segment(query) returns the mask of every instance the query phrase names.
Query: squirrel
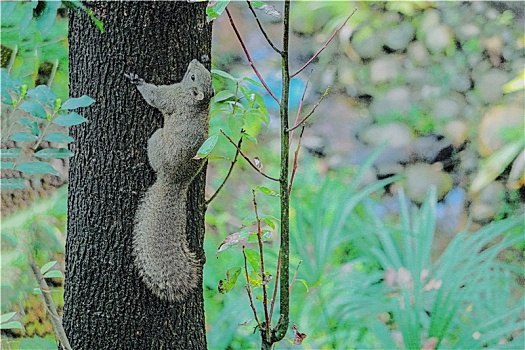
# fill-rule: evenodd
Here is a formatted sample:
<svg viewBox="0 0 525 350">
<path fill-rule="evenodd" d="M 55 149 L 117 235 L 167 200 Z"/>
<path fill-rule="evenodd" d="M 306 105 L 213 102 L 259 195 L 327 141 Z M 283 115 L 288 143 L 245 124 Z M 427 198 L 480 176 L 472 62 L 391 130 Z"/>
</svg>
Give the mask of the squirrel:
<svg viewBox="0 0 525 350">
<path fill-rule="evenodd" d="M 200 147 L 208 137 L 208 121 L 209 105 L 213 92 L 211 73 L 195 58 L 189 65 L 183 78 L 178 84 L 157 86 L 147 83 L 135 74 L 123 74 L 136 86 L 147 103 L 161 111 L 164 118 L 164 126 L 155 131 L 148 141 L 147 152 L 149 163 L 157 175 L 156 181 L 146 192 L 136 212 L 133 236 L 133 249 L 134 261 L 144 282 L 150 290 L 160 298 L 171 301 L 181 301 L 190 291 L 198 286 L 202 264 L 194 252 L 190 251 L 186 235 L 187 212 L 186 201 L 189 185 L 205 164 L 205 159 L 193 159 Z"/>
</svg>

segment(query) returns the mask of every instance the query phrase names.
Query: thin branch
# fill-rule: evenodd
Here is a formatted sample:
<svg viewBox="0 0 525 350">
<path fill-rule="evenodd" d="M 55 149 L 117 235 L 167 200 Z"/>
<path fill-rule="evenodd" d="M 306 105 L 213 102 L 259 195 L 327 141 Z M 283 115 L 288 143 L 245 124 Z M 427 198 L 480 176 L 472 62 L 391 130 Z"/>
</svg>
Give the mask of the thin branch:
<svg viewBox="0 0 525 350">
<path fill-rule="evenodd" d="M 316 109 L 322 101 L 326 96 L 330 90 L 330 88 L 329 86 L 321 97 L 319 101 L 315 104 L 313 108 L 308 115 L 307 115 L 299 122 L 292 127 L 293 128 L 288 129 L 288 131 L 292 131 L 299 127 L 300 126 L 314 113 Z"/>
<path fill-rule="evenodd" d="M 245 276 L 247 283 L 246 288 L 248 295 L 250 303 L 254 316 L 255 319 L 259 328 L 261 328 L 261 324 L 258 318 L 257 313 L 255 306 L 253 302 L 253 297 L 251 293 L 251 287 L 247 266 L 247 258 L 245 253 L 245 249 L 243 246 L 242 250 L 244 259 L 245 275 Z"/>
<path fill-rule="evenodd" d="M 279 179 L 270 176 L 264 173 L 258 168 L 253 163 L 242 151 L 232 139 L 231 139 L 221 128 L 220 131 L 228 140 L 231 143 L 235 146 L 241 155 L 252 167 L 255 170 L 263 176 L 271 180 L 275 181 L 279 181 Z"/>
<path fill-rule="evenodd" d="M 206 205 L 209 205 L 211 201 L 215 198 L 224 186 L 226 182 L 229 178 L 236 163 L 237 162 L 241 147 L 243 138 L 241 137 L 238 142 L 236 146 L 237 148 L 233 161 L 231 163 L 230 167 L 226 176 L 223 181 L 212 196 L 206 201 Z"/>
<path fill-rule="evenodd" d="M 274 94 L 268 86 L 255 66 L 251 57 L 246 47 L 242 38 L 235 25 L 232 17 L 227 7 L 226 9 L 225 9 L 230 21 L 230 23 L 239 41 L 252 68 L 259 79 L 272 98 L 279 103 L 279 101 L 275 94 Z"/>
<path fill-rule="evenodd" d="M 294 77 L 305 69 L 328 45 L 333 39 L 340 31 L 354 14 L 356 12 L 357 8 L 355 8 L 352 13 L 348 16 L 341 26 L 335 31 L 322 47 L 296 72 L 294 73 L 289 77 L 293 78 Z"/>
<path fill-rule="evenodd" d="M 288 194 L 290 195 L 292 188 L 295 175 L 298 165 L 298 157 L 300 149 L 302 139 L 305 128 L 303 124 L 299 138 L 297 147 L 294 156 L 294 161 L 291 175 L 290 182 L 288 190 Z"/>
<path fill-rule="evenodd" d="M 302 259 L 298 264 L 295 271 L 294 275 L 292 279 L 292 281 L 290 285 L 289 291 L 291 294 L 292 290 L 294 283 L 295 283 L 299 268 L 302 262 Z"/>
<path fill-rule="evenodd" d="M 307 81 L 301 98 L 300 101 L 296 116 L 295 121 L 293 125 L 297 125 L 300 115 L 302 111 L 303 104 L 305 96 L 309 83 L 311 75 L 310 76 Z M 293 137 L 294 133 L 293 130 L 290 134 L 289 139 L 289 144 L 291 144 Z"/>
<path fill-rule="evenodd" d="M 274 51 L 281 55 L 282 55 L 282 51 L 277 48 L 273 43 L 263 28 L 256 13 L 251 4 L 250 0 L 247 0 L 247 2 L 248 6 L 256 20 L 261 32 L 267 41 Z"/>
<path fill-rule="evenodd" d="M 279 283 L 280 272 L 280 268 L 281 262 L 280 252 L 279 251 L 277 264 L 276 271 L 275 284 L 273 293 L 271 305 L 270 310 L 270 316 L 269 314 L 270 319 L 272 319 L 274 308 L 276 301 L 277 292 Z"/>
<path fill-rule="evenodd" d="M 263 293 L 263 306 L 265 317 L 265 322 L 266 334 L 270 335 L 270 329 L 271 325 L 269 316 L 268 311 L 268 307 L 267 290 L 265 280 L 265 270 L 263 248 L 261 227 L 260 220 L 258 214 L 256 198 L 255 190 L 252 190 L 254 210 L 255 215 L 257 224 L 257 234 L 259 249 L 260 258 L 261 266 L 261 277 Z"/>
<path fill-rule="evenodd" d="M 71 350 L 72 349 L 63 327 L 59 316 L 56 310 L 56 307 L 50 295 L 50 291 L 48 286 L 32 254 L 29 254 L 29 260 L 30 266 L 35 276 L 40 290 L 44 299 L 46 307 L 50 315 L 50 320 L 52 324 L 56 334 L 63 348 L 67 350 Z"/>
<path fill-rule="evenodd" d="M 54 63 L 53 68 L 48 81 L 47 84 L 48 87 L 51 87 L 53 82 L 58 68 L 59 62 L 59 61 L 57 58 Z"/>
</svg>

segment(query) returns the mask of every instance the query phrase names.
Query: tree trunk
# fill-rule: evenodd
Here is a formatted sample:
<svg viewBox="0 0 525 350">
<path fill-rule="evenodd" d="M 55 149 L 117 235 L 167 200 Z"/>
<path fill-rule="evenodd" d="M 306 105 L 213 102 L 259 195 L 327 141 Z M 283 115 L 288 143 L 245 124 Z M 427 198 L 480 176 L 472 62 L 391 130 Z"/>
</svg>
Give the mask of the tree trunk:
<svg viewBox="0 0 525 350">
<path fill-rule="evenodd" d="M 145 287 L 133 263 L 132 248 L 132 235 L 135 213 L 140 199 L 154 180 L 154 173 L 148 164 L 146 152 L 147 140 L 162 123 L 161 113 L 146 104 L 135 87 L 124 77 L 124 73 L 136 73 L 149 82 L 159 85 L 180 81 L 191 59 L 211 54 L 211 25 L 206 23 L 206 3 L 166 2 L 107 2 L 87 2 L 97 18 L 104 22 L 105 33 L 101 33 L 84 12 L 70 14 L 69 35 L 69 61 L 70 95 L 77 97 L 86 94 L 97 101 L 82 113 L 90 122 L 70 130 L 76 141 L 72 148 L 75 155 L 71 160 L 69 176 L 68 229 L 66 248 L 66 265 L 64 326 L 73 349 L 205 349 L 206 345 L 202 290 L 197 290 L 182 303 L 174 303 L 160 300 Z M 204 192 L 205 170 L 191 184 L 188 196 L 188 239 L 191 248 L 204 261 L 203 241 L 204 233 Z"/>
</svg>

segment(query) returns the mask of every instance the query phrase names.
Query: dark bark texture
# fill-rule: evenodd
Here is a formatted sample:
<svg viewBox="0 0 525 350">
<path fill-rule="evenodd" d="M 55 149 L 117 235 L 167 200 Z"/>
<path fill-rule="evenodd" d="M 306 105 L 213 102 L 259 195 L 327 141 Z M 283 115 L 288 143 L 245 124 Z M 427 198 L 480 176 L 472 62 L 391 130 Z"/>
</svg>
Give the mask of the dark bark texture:
<svg viewBox="0 0 525 350">
<path fill-rule="evenodd" d="M 172 303 L 160 300 L 145 287 L 133 263 L 132 248 L 132 235 L 135 212 L 141 197 L 154 180 L 154 173 L 148 164 L 146 152 L 147 140 L 162 123 L 161 113 L 146 104 L 135 87 L 124 77 L 124 73 L 136 73 L 147 81 L 156 84 L 169 84 L 180 81 L 189 61 L 211 53 L 211 25 L 206 23 L 206 3 L 166 2 L 87 2 L 97 18 L 104 22 L 105 34 L 99 31 L 85 13 L 71 13 L 69 28 L 69 60 L 70 96 L 79 97 L 85 94 L 95 99 L 96 103 L 80 112 L 90 121 L 70 130 L 76 141 L 72 148 L 75 155 L 71 160 L 69 176 L 69 210 L 66 258 L 65 302 L 63 323 L 73 349 L 205 349 L 206 345 L 202 288 L 198 289 L 182 303 Z M 205 170 L 193 181 L 188 196 L 188 238 L 191 248 L 204 260 L 203 242 L 204 232 L 204 192 Z"/>
</svg>

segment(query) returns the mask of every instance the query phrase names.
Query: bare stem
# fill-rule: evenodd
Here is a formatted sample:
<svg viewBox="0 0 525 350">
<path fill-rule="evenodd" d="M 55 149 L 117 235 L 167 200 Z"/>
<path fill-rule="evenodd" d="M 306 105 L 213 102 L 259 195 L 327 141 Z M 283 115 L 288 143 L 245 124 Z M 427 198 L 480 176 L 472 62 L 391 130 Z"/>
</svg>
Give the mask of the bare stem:
<svg viewBox="0 0 525 350">
<path fill-rule="evenodd" d="M 228 17 L 229 17 L 230 23 L 239 41 L 252 68 L 259 79 L 272 98 L 279 103 L 279 101 L 275 94 L 274 94 L 268 86 L 255 66 L 242 38 L 236 27 L 232 17 L 228 9 L 229 8 L 226 8 L 226 12 Z"/>
<path fill-rule="evenodd" d="M 325 91 L 324 93 L 319 100 L 314 106 L 310 112 L 310 113 L 305 116 L 302 120 L 295 124 L 292 128 L 288 129 L 288 131 L 292 131 L 299 127 L 300 126 L 305 123 L 305 122 L 315 111 L 322 101 L 327 95 L 330 89 L 330 87 L 328 87 Z"/>
<path fill-rule="evenodd" d="M 247 0 L 247 2 L 248 6 L 252 13 L 255 18 L 261 32 L 267 41 L 270 46 L 271 46 L 273 50 L 281 55 L 282 53 L 273 43 L 263 28 L 256 13 L 251 4 L 250 0 Z"/>
<path fill-rule="evenodd" d="M 53 82 L 58 68 L 59 62 L 59 61 L 57 58 L 54 63 L 53 68 L 52 70 L 48 81 L 47 84 L 48 87 L 51 87 Z"/>
<path fill-rule="evenodd" d="M 230 167 L 226 176 L 223 181 L 212 196 L 206 201 L 206 205 L 209 205 L 212 200 L 217 196 L 224 186 L 226 182 L 229 178 L 236 163 L 237 162 L 241 147 L 243 138 L 241 137 L 238 142 L 236 146 L 237 148 L 233 161 L 231 163 Z"/>
<path fill-rule="evenodd" d="M 290 294 L 292 291 L 292 290 L 294 283 L 295 283 L 299 268 L 302 262 L 302 259 L 298 264 L 294 273 L 294 276 L 293 276 L 291 284 L 289 290 Z"/>
<path fill-rule="evenodd" d="M 268 308 L 268 302 L 267 289 L 265 279 L 266 278 L 265 274 L 264 255 L 262 237 L 261 227 L 260 220 L 258 214 L 256 198 L 255 190 L 252 190 L 254 210 L 255 215 L 257 224 L 257 234 L 261 267 L 261 276 L 263 295 L 263 307 L 265 316 L 265 320 L 266 336 L 271 337 L 270 329 L 271 327 L 271 321 L 269 317 Z M 269 341 L 270 339 L 266 339 Z"/>
<path fill-rule="evenodd" d="M 296 171 L 298 166 L 298 158 L 302 139 L 305 128 L 303 124 L 300 134 L 297 147 L 294 156 L 294 160 L 291 177 L 290 178 L 290 182 L 288 192 L 290 196 L 291 192 Z"/>
<path fill-rule="evenodd" d="M 247 263 L 247 258 L 245 253 L 245 249 L 243 246 L 242 250 L 244 259 L 245 276 L 247 283 L 246 288 L 248 295 L 253 314 L 259 328 L 261 328 L 261 323 L 260 323 L 258 318 L 257 313 L 255 306 L 253 302 L 253 297 L 251 291 L 251 286 L 248 272 Z"/>
<path fill-rule="evenodd" d="M 296 72 L 294 73 L 289 77 L 293 78 L 294 77 L 301 72 L 324 50 L 333 39 L 340 31 L 348 21 L 354 14 L 356 12 L 357 8 L 356 7 L 353 11 L 346 19 L 342 24 L 331 36 L 319 50 Z"/>
<path fill-rule="evenodd" d="M 270 316 L 269 314 L 270 319 L 272 319 L 274 308 L 276 301 L 277 292 L 279 283 L 280 271 L 281 258 L 280 257 L 280 253 L 279 251 L 278 257 L 276 270 L 275 283 L 272 299 L 270 310 Z"/>
<path fill-rule="evenodd" d="M 305 88 L 302 95 L 297 112 L 295 120 L 294 125 L 297 125 L 302 109 L 305 96 L 309 84 L 309 80 L 311 79 L 308 79 L 306 83 Z M 293 130 L 292 130 L 289 137 L 289 143 L 291 143 L 294 134 Z"/>
<path fill-rule="evenodd" d="M 279 181 L 279 179 L 270 176 L 264 173 L 255 165 L 253 163 L 242 151 L 232 139 L 221 129 L 220 130 L 220 131 L 228 140 L 231 143 L 235 146 L 241 155 L 252 167 L 255 170 L 263 176 L 271 180 L 275 181 Z"/>
<path fill-rule="evenodd" d="M 63 328 L 61 320 L 56 310 L 56 307 L 50 295 L 50 291 L 48 286 L 32 254 L 30 252 L 29 256 L 29 260 L 30 266 L 35 276 L 40 290 L 44 299 L 46 307 L 50 315 L 50 320 L 52 324 L 56 334 L 63 348 L 67 350 L 72 350 L 71 346 Z"/>
</svg>

